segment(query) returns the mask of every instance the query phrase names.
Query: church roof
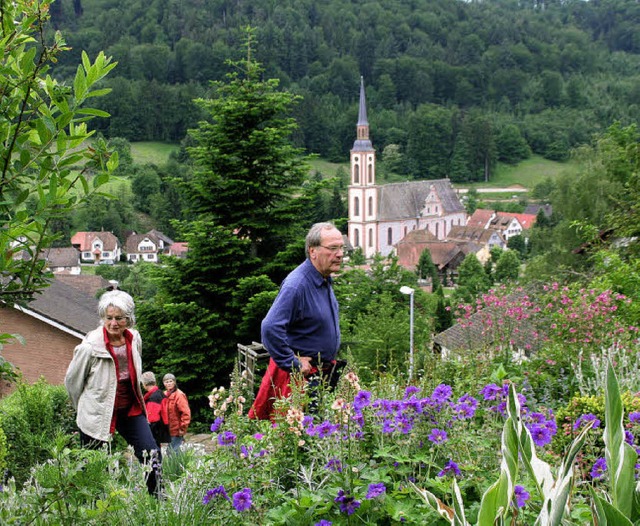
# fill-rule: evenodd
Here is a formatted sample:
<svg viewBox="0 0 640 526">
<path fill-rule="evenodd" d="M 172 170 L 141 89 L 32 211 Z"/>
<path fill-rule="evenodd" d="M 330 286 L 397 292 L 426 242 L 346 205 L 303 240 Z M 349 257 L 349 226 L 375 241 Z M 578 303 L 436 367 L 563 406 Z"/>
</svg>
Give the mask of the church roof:
<svg viewBox="0 0 640 526">
<path fill-rule="evenodd" d="M 425 202 L 433 186 L 442 206 L 442 213 L 450 214 L 460 212 L 464 212 L 464 208 L 459 199 L 449 179 L 439 179 L 387 184 L 380 186 L 379 205 L 379 220 L 384 221 L 419 217 L 425 206 Z"/>
</svg>

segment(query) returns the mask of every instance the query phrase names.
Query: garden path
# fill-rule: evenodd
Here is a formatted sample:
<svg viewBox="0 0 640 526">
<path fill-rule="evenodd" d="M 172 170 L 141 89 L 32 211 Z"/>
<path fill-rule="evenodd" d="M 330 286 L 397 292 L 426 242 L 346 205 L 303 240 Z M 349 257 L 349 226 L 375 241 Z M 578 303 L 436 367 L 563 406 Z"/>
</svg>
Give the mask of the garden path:
<svg viewBox="0 0 640 526">
<path fill-rule="evenodd" d="M 195 434 L 187 433 L 185 436 L 185 443 L 193 445 L 197 445 L 202 448 L 203 448 L 206 453 L 210 453 L 214 451 L 216 444 L 212 440 L 212 433 Z"/>
</svg>

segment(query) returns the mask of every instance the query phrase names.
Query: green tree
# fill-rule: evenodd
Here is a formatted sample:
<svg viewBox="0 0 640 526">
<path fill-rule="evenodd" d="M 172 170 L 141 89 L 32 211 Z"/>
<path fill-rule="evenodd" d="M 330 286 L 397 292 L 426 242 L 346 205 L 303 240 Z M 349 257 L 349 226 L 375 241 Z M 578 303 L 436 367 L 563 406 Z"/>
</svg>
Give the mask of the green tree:
<svg viewBox="0 0 640 526">
<path fill-rule="evenodd" d="M 40 254 L 60 239 L 71 211 L 105 183 L 118 164 L 117 153 L 110 158 L 104 141 L 96 141 L 90 148 L 86 141 L 92 136 L 87 124 L 92 118 L 109 115 L 85 105 L 88 99 L 106 93 L 95 86 L 115 65 L 101 53 L 91 62 L 86 53 L 82 53 L 82 64 L 78 66 L 72 86 L 64 86 L 49 75 L 49 68 L 68 47 L 59 32 L 50 39 L 45 39 L 45 27 L 48 21 L 49 1 L 35 2 L 17 0 L 10 2 L 2 1 L 0 12 L 0 43 L 3 52 L 0 64 L 0 229 L 0 309 L 28 303 L 36 292 L 46 287 L 51 277 Z M 0 378 L 8 380 L 16 379 L 11 364 L 0 356 Z M 20 337 L 0 332 L 0 353 L 5 344 Z"/>
<path fill-rule="evenodd" d="M 432 292 L 435 292 L 442 287 L 439 277 L 437 269 L 431 257 L 429 250 L 425 249 L 421 254 L 416 269 L 416 273 L 419 279 L 430 279 L 432 284 Z"/>
<path fill-rule="evenodd" d="M 303 152 L 290 144 L 290 135 L 297 125 L 287 113 L 298 98 L 289 92 L 277 91 L 278 83 L 276 79 L 262 80 L 263 67 L 251 58 L 253 41 L 250 32 L 247 41 L 247 58 L 234 63 L 235 70 L 228 74 L 227 82 L 213 82 L 214 97 L 210 99 L 198 99 L 196 103 L 210 115 L 210 122 L 203 122 L 191 134 L 197 145 L 188 149 L 195 163 L 194 175 L 185 187 L 190 196 L 193 214 L 208 214 L 216 222 L 236 230 L 237 234 L 250 240 L 255 254 L 261 251 L 271 255 L 282 246 L 284 237 L 302 210 L 302 200 L 293 197 L 292 188 L 301 185 L 310 168 L 299 158 Z"/>
<path fill-rule="evenodd" d="M 520 260 L 515 250 L 504 250 L 496 262 L 494 274 L 496 282 L 501 283 L 514 282 L 518 280 L 520 268 Z"/>
<path fill-rule="evenodd" d="M 304 225 L 296 224 L 307 189 L 300 184 L 308 170 L 288 141 L 295 124 L 285 113 L 296 99 L 290 93 L 276 91 L 277 81 L 261 80 L 261 68 L 248 54 L 246 59 L 234 63 L 236 71 L 228 76 L 227 83 L 214 82 L 216 99 L 198 101 L 210 114 L 210 122 L 204 122 L 192 133 L 197 145 L 187 149 L 194 156 L 195 174 L 186 177 L 181 187 L 191 200 L 189 214 L 194 220 L 175 222 L 177 233 L 189 246 L 188 258 L 166 258 L 154 278 L 159 292 L 140 308 L 139 322 L 146 336 L 145 347 L 153 349 L 145 355 L 164 370 L 172 367 L 176 375 L 180 374 L 186 391 L 197 395 L 196 410 L 205 410 L 206 392 L 211 386 L 225 383 L 235 357 L 237 341 L 256 339 L 260 321 L 277 285 L 290 270 L 304 258 Z M 183 326 L 185 335 L 171 336 Z"/>
<path fill-rule="evenodd" d="M 513 236 L 508 240 L 507 245 L 509 249 L 516 251 L 520 258 L 522 259 L 526 256 L 527 250 L 527 241 L 525 237 L 521 234 L 519 235 Z"/>
<path fill-rule="evenodd" d="M 437 291 L 437 304 L 434 319 L 434 333 L 439 333 L 444 331 L 453 325 L 453 316 L 449 301 L 444 296 L 444 292 L 441 286 Z"/>
<path fill-rule="evenodd" d="M 458 279 L 456 292 L 456 296 L 461 299 L 464 303 L 470 303 L 474 301 L 477 296 L 487 291 L 491 285 L 491 281 L 485 270 L 475 254 L 470 252 L 465 258 L 458 269 Z"/>
<path fill-rule="evenodd" d="M 2 2 L 0 21 L 0 42 L 3 48 L 0 82 L 0 231 L 0 302 L 4 306 L 27 302 L 36 290 L 46 287 L 49 278 L 39 254 L 60 236 L 50 230 L 54 222 L 66 218 L 70 212 L 107 182 L 110 174 L 117 166 L 117 153 L 110 157 L 105 142 L 100 140 L 90 145 L 86 142 L 91 136 L 87 124 L 93 117 L 107 117 L 107 113 L 85 106 L 89 98 L 104 95 L 107 91 L 96 86 L 115 65 L 101 52 L 92 63 L 86 54 L 82 53 L 82 64 L 77 67 L 74 82 L 69 86 L 59 83 L 49 75 L 49 67 L 68 49 L 60 33 L 56 33 L 52 39 L 45 39 L 45 26 L 48 20 L 49 1 L 35 2 L 19 0 L 13 2 Z"/>
</svg>

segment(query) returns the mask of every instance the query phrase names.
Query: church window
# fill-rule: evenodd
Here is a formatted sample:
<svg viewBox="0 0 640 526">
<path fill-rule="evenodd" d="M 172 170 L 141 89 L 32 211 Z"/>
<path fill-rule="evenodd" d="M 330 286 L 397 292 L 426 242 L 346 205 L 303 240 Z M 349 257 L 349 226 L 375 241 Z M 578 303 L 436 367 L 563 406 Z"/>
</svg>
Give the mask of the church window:
<svg viewBox="0 0 640 526">
<path fill-rule="evenodd" d="M 368 164 L 368 183 L 371 184 L 373 183 L 373 166 L 372 164 Z"/>
<path fill-rule="evenodd" d="M 368 243 L 369 247 L 373 247 L 373 229 L 370 228 L 368 232 Z"/>
<path fill-rule="evenodd" d="M 360 236 L 359 229 L 355 229 L 354 232 L 354 247 L 356 247 L 356 248 L 360 246 Z"/>
<path fill-rule="evenodd" d="M 359 207 L 359 198 L 356 196 L 354 199 L 354 215 L 357 216 L 360 214 Z"/>
<path fill-rule="evenodd" d="M 408 231 L 408 230 L 407 226 L 404 226 L 404 236 L 406 236 Z"/>
<path fill-rule="evenodd" d="M 370 196 L 368 199 L 368 214 L 369 216 L 373 216 L 373 197 Z"/>
<path fill-rule="evenodd" d="M 435 234 L 436 238 L 439 238 L 439 223 L 436 223 L 435 226 Z"/>
<path fill-rule="evenodd" d="M 359 166 L 356 162 L 356 164 L 354 164 L 354 184 L 359 184 L 359 178 L 360 180 L 359 173 Z"/>
<path fill-rule="evenodd" d="M 387 233 L 387 243 L 390 247 L 393 244 L 392 239 L 392 229 L 393 228 L 389 227 Z"/>
</svg>

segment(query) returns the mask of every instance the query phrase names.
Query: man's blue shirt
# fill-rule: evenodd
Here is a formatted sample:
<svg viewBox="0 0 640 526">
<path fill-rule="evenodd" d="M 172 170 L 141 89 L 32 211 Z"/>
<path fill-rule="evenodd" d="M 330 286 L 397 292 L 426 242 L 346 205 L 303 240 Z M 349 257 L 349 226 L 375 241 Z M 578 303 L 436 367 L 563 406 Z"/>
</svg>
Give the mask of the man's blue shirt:
<svg viewBox="0 0 640 526">
<path fill-rule="evenodd" d="M 308 356 L 326 362 L 335 359 L 340 343 L 340 336 L 338 306 L 331 284 L 331 278 L 326 279 L 318 272 L 308 258 L 286 277 L 274 302 L 262 323 L 261 330 L 262 343 L 278 366 L 287 371 L 300 368 L 300 362 L 294 355 Z"/>
</svg>

